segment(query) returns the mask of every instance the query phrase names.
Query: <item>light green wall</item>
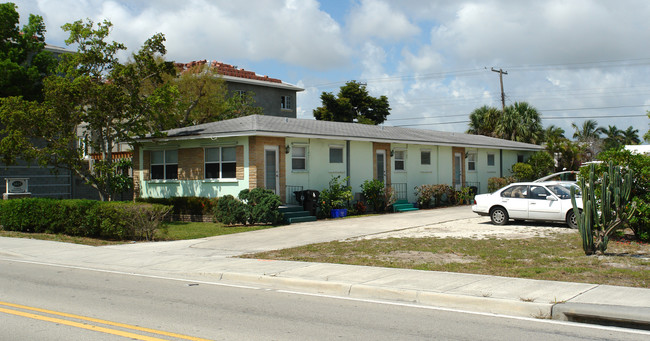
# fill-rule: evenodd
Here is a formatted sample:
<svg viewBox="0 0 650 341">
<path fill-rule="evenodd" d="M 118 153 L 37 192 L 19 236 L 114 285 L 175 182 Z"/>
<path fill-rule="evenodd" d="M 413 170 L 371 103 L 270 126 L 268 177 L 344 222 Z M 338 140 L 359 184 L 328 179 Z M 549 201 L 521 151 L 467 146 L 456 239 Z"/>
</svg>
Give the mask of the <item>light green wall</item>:
<svg viewBox="0 0 650 341">
<path fill-rule="evenodd" d="M 236 197 L 242 189 L 249 188 L 249 173 L 248 168 L 249 164 L 248 137 L 234 137 L 232 138 L 221 138 L 217 140 L 205 139 L 196 140 L 178 141 L 157 144 L 151 143 L 143 144 L 140 150 L 140 155 L 135 157 L 140 157 L 140 165 L 143 165 L 142 153 L 146 150 L 181 149 L 186 148 L 206 148 L 224 146 L 242 145 L 244 152 L 244 180 L 217 180 L 213 179 L 203 180 L 156 180 L 142 181 L 141 184 L 140 196 L 144 198 L 149 197 L 176 197 L 189 196 L 218 197 L 230 194 Z M 142 172 L 139 177 L 142 179 Z M 134 170 L 134 172 L 142 170 Z"/>
<path fill-rule="evenodd" d="M 362 182 L 373 179 L 373 142 L 360 141 L 331 140 L 311 138 L 286 138 L 286 144 L 292 147 L 285 159 L 286 186 L 300 186 L 304 189 L 312 189 L 320 191 L 327 187 L 332 177 L 337 176 L 344 178 L 349 175 L 353 193 L 360 193 Z M 162 180 L 144 181 L 141 186 L 141 197 L 197 196 L 216 197 L 230 194 L 236 197 L 242 189 L 249 188 L 249 144 L 247 136 L 233 138 L 221 138 L 215 141 L 208 139 L 185 141 L 157 145 L 145 144 L 140 150 L 158 150 L 168 148 L 188 148 L 222 146 L 235 144 L 244 146 L 244 180 L 231 180 L 227 181 L 209 180 Z M 453 158 L 452 147 L 409 144 L 391 144 L 391 150 L 406 150 L 406 171 L 395 171 L 395 157 L 390 157 L 391 183 L 396 184 L 406 184 L 408 200 L 412 202 L 416 201 L 414 187 L 424 184 L 453 184 Z M 479 194 L 487 192 L 488 178 L 500 176 L 500 153 L 498 149 L 466 148 L 466 152 L 476 153 L 476 171 L 467 171 L 467 159 L 465 159 L 465 182 L 480 182 Z M 305 171 L 292 169 L 292 151 L 295 146 L 307 146 L 307 166 Z M 526 160 L 532 152 L 512 151 L 503 150 L 503 168 L 504 176 L 511 175 L 511 166 L 517 162 L 517 154 L 526 155 Z M 329 163 L 329 148 L 334 145 L 343 147 L 343 163 Z M 422 165 L 420 156 L 421 150 L 429 150 L 431 154 L 431 165 Z M 487 153 L 495 154 L 495 166 L 487 166 Z M 349 174 L 347 164 L 350 159 Z"/>
</svg>

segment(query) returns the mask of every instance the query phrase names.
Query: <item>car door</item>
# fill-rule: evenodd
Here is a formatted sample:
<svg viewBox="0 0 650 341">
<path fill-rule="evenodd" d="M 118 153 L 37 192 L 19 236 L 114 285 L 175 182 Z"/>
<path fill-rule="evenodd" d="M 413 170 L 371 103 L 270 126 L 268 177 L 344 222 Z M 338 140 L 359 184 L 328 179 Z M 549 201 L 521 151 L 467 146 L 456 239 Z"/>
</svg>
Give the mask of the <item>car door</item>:
<svg viewBox="0 0 650 341">
<path fill-rule="evenodd" d="M 562 213 L 562 207 L 561 203 L 556 196 L 543 186 L 539 185 L 531 185 L 529 194 L 529 210 L 528 208 L 529 219 L 540 220 L 550 220 L 559 221 L 564 220 Z"/>
<path fill-rule="evenodd" d="M 514 185 L 507 188 L 501 192 L 501 205 L 507 209 L 508 214 L 511 219 L 528 219 L 529 199 L 527 198 L 528 192 L 528 185 Z"/>
</svg>

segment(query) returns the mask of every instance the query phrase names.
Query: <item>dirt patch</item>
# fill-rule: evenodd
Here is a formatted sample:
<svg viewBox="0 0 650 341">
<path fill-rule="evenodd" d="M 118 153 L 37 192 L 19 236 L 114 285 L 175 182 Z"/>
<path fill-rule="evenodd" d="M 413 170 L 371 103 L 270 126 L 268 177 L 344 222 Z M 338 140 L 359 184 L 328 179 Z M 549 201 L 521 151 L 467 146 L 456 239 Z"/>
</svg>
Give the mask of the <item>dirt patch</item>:
<svg viewBox="0 0 650 341">
<path fill-rule="evenodd" d="M 409 262 L 415 265 L 432 263 L 440 265 L 440 264 L 461 263 L 470 263 L 478 261 L 477 257 L 466 256 L 453 253 L 437 253 L 418 251 L 393 251 L 385 255 L 381 256 L 381 260 L 392 262 Z"/>
<path fill-rule="evenodd" d="M 488 239 L 492 238 L 501 239 L 522 239 L 538 237 L 548 237 L 556 234 L 573 233 L 577 233 L 577 230 L 573 230 L 562 224 L 553 223 L 527 222 L 511 222 L 510 224 L 501 226 L 492 224 L 489 218 L 485 217 L 477 217 L 450 222 L 447 222 L 376 234 L 349 239 L 350 240 L 377 239 L 400 238 L 455 238 Z"/>
</svg>

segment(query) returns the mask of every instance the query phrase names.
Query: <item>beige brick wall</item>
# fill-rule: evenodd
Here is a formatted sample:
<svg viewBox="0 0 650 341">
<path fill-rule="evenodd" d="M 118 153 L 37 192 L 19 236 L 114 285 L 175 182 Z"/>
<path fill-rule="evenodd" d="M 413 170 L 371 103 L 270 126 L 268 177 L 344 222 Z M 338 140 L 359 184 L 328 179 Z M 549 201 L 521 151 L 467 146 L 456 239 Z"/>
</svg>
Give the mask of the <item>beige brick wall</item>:
<svg viewBox="0 0 650 341">
<path fill-rule="evenodd" d="M 286 201 L 286 164 L 285 160 L 286 156 L 285 152 L 285 138 L 281 137 L 255 136 L 249 138 L 249 189 L 260 188 L 264 188 L 264 178 L 265 174 L 264 169 L 264 146 L 278 146 L 279 173 L 279 195 L 282 201 Z"/>
<path fill-rule="evenodd" d="M 379 143 L 373 142 L 373 178 L 376 179 L 378 178 L 377 171 L 377 150 L 385 150 L 386 160 L 386 185 L 391 185 L 391 170 L 392 166 L 391 164 L 390 147 L 391 147 L 389 143 Z"/>
<path fill-rule="evenodd" d="M 178 176 L 179 180 L 199 180 L 204 179 L 204 149 L 199 147 L 200 148 L 186 148 L 178 150 Z"/>
</svg>

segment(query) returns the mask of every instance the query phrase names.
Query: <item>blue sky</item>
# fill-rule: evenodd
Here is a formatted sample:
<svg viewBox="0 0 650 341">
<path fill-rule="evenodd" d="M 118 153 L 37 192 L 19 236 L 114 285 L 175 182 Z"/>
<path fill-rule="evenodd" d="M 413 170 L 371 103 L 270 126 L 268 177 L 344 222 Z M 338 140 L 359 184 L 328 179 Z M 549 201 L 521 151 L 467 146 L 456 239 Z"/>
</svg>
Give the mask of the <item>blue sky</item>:
<svg viewBox="0 0 650 341">
<path fill-rule="evenodd" d="M 568 138 L 574 133 L 570 123 L 582 124 L 585 119 L 596 119 L 600 126 L 616 125 L 620 130 L 632 126 L 642 135 L 648 130 L 649 119 L 645 115 L 650 106 L 650 2 L 643 0 L 581 0 L 527 1 L 505 0 L 462 1 L 376 0 L 238 0 L 147 1 L 143 0 L 33 0 L 16 2 L 23 21 L 32 13 L 43 16 L 48 30 L 46 37 L 50 44 L 64 46 L 65 34 L 59 26 L 85 17 L 97 22 L 108 18 L 114 25 L 111 38 L 135 49 L 154 33 L 161 32 L 167 36 L 168 59 L 183 62 L 206 59 L 225 62 L 306 88 L 298 97 L 298 117 L 313 118 L 312 110 L 320 105 L 319 95 L 324 91 L 336 92 L 347 80 L 365 81 L 372 96 L 387 95 L 393 110 L 386 124 L 459 132 L 466 131 L 469 112 L 483 105 L 500 106 L 499 76 L 491 68 L 503 68 L 506 105 L 523 100 L 540 110 L 544 127 L 552 124 L 564 128 Z"/>
</svg>

